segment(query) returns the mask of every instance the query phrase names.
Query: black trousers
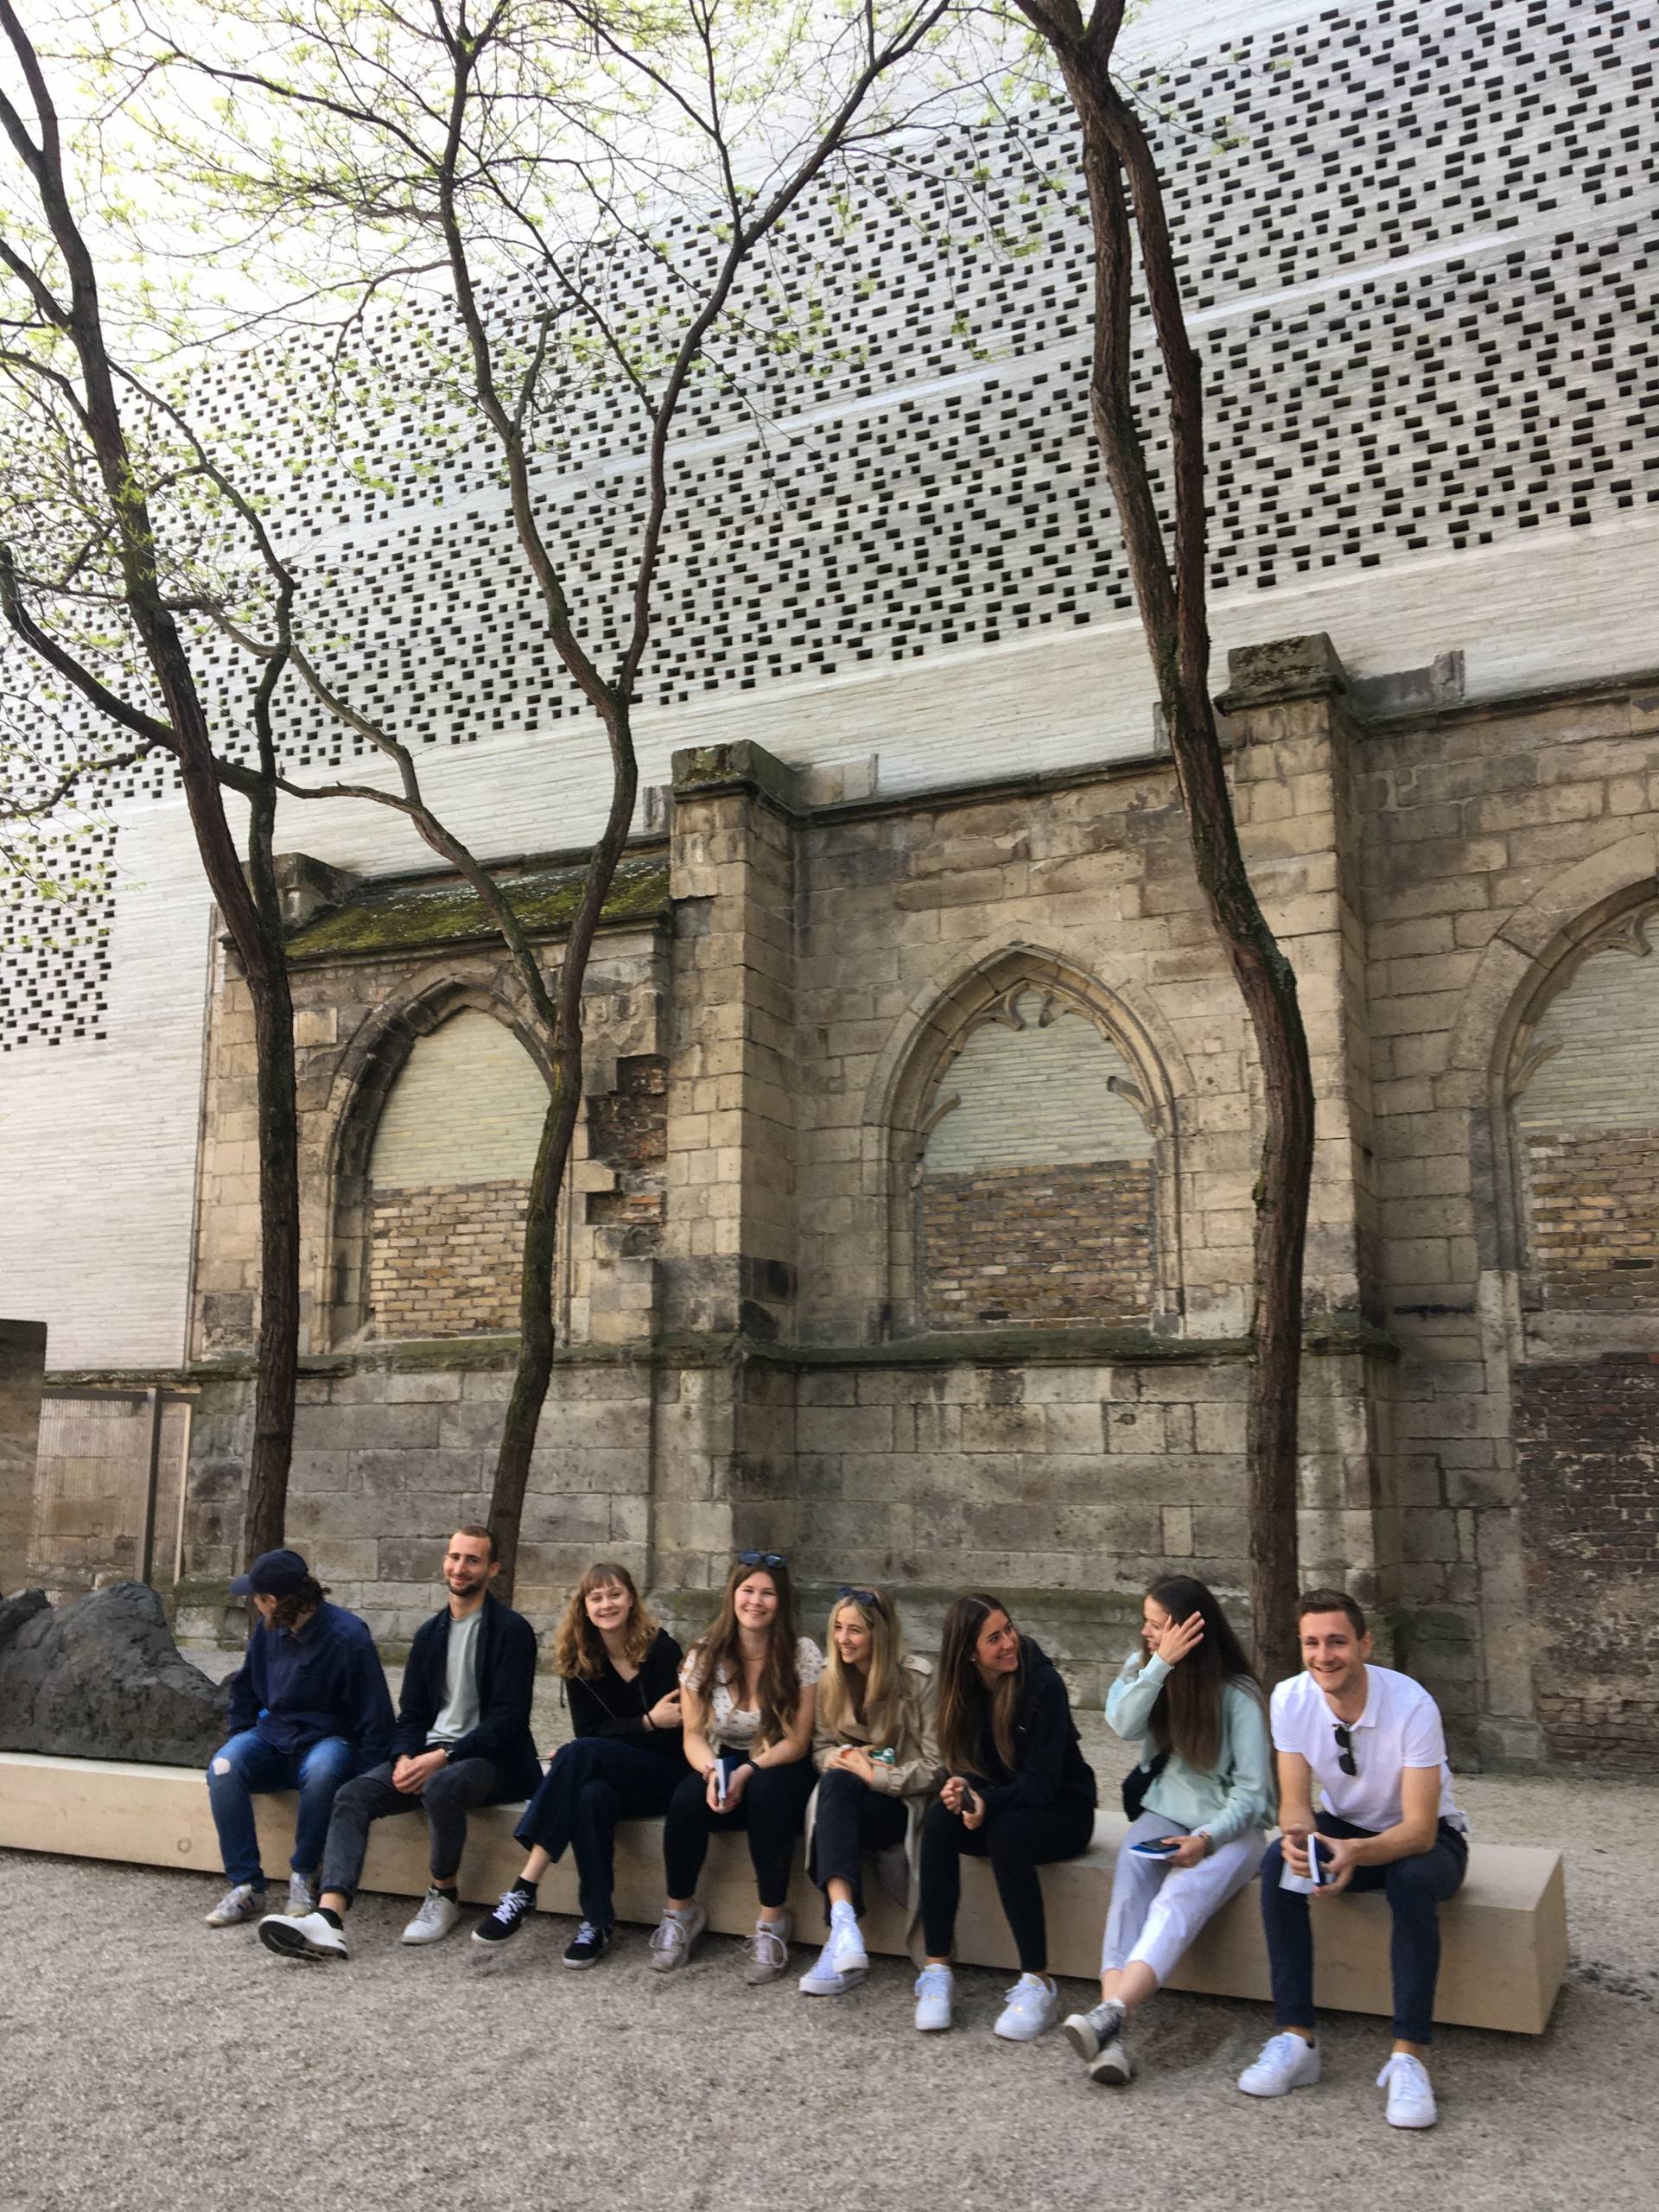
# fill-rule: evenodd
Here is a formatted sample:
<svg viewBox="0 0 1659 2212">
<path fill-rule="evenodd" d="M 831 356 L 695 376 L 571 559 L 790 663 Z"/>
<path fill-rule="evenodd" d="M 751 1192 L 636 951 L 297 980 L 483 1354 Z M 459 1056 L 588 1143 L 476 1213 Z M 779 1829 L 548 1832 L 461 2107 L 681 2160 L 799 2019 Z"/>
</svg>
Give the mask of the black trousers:
<svg viewBox="0 0 1659 2212">
<path fill-rule="evenodd" d="M 664 1845 L 667 1893 L 671 1898 L 690 1898 L 696 1891 L 712 1832 L 747 1831 L 760 1905 L 769 1910 L 781 1909 L 787 1898 L 793 1848 L 803 1825 L 805 1808 L 817 1777 L 810 1758 L 748 1771 L 739 1805 L 732 1811 L 717 1815 L 707 1805 L 705 1777 L 689 1770 L 674 1791 L 664 1821 Z"/>
<path fill-rule="evenodd" d="M 618 1821 L 664 1815 L 686 1767 L 677 1754 L 673 1759 L 623 1739 L 590 1737 L 574 1739 L 560 1747 L 514 1832 L 518 1841 L 542 1847 L 554 1863 L 573 1847 L 579 1877 L 578 1896 L 581 1916 L 598 1928 L 614 1925 L 613 1885 L 614 1833 Z"/>
<path fill-rule="evenodd" d="M 1093 1840 L 1095 1808 L 1072 1798 L 1039 1808 L 1014 1808 L 988 1815 L 978 1828 L 971 1831 L 938 1799 L 924 1818 L 920 1844 L 920 1898 L 925 1953 L 930 1959 L 950 1957 L 960 1894 L 960 1855 L 989 1858 L 1002 1907 L 1014 1936 L 1022 1971 L 1040 1974 L 1046 1967 L 1046 1919 L 1038 1866 L 1081 1854 Z"/>
<path fill-rule="evenodd" d="M 366 1853 L 369 1827 L 378 1819 L 419 1811 L 425 1815 L 429 1834 L 431 1872 L 435 1881 L 453 1882 L 458 1872 L 467 1837 L 467 1813 L 474 1808 L 500 1801 L 497 1768 L 486 1758 L 468 1758 L 435 1771 L 417 1796 L 400 1792 L 391 1784 L 392 1764 L 389 1762 L 344 1784 L 334 1796 L 322 1859 L 319 1892 L 337 1891 L 349 1898 L 354 1897 Z"/>
<path fill-rule="evenodd" d="M 861 1876 L 863 1857 L 903 1841 L 909 1820 L 905 1799 L 876 1791 L 854 1773 L 836 1768 L 820 1776 L 813 1833 L 810 1878 L 821 1891 L 835 1878 L 851 1885 L 855 1910 L 861 1916 L 864 1910 Z"/>
</svg>

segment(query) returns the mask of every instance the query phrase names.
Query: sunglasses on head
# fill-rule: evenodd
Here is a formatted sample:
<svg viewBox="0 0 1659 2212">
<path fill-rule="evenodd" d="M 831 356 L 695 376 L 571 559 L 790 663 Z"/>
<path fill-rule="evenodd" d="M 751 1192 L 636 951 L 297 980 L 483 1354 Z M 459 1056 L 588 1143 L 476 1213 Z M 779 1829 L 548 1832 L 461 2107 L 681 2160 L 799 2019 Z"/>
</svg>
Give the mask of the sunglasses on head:
<svg viewBox="0 0 1659 2212">
<path fill-rule="evenodd" d="M 1350 1731 L 1344 1725 L 1333 1724 L 1333 1732 L 1338 1750 L 1338 1766 L 1343 1774 L 1349 1777 L 1357 1777 L 1357 1766 Z"/>
<path fill-rule="evenodd" d="M 785 1567 L 787 1564 L 787 1555 L 773 1551 L 748 1550 L 737 1554 L 738 1564 L 748 1567 L 762 1567 L 772 1569 Z"/>
<path fill-rule="evenodd" d="M 879 1594 L 874 1591 L 843 1584 L 837 1590 L 837 1603 L 845 1600 L 851 1600 L 867 1607 L 878 1608 L 880 1604 Z"/>
</svg>

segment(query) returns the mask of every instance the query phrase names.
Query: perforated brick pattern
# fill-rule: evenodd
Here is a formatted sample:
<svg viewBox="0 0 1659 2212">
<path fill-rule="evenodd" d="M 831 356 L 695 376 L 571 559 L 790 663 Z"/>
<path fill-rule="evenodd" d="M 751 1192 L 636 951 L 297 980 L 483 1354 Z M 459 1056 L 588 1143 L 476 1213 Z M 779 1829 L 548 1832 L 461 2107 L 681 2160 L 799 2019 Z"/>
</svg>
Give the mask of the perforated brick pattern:
<svg viewBox="0 0 1659 2212">
<path fill-rule="evenodd" d="M 1208 377 L 1215 588 L 1260 592 L 1459 549 L 1512 545 L 1646 507 L 1659 494 L 1651 114 L 1657 30 L 1650 12 L 1606 0 L 1507 0 L 1417 6 L 1381 0 L 1194 54 L 1148 89 L 1188 303 Z M 1073 173 L 1070 124 L 1052 107 L 1005 130 L 969 132 L 895 180 L 855 187 L 849 226 L 826 190 L 803 201 L 770 258 L 768 280 L 802 315 L 799 350 L 753 360 L 734 340 L 696 387 L 682 423 L 653 639 L 638 694 L 646 706 L 833 676 L 1125 614 L 1132 601 L 1086 415 L 1089 249 L 1082 201 L 1050 181 Z M 358 704 L 416 746 L 482 745 L 582 711 L 544 635 L 485 444 L 451 418 L 437 425 L 397 380 L 410 357 L 381 333 L 391 409 L 324 421 L 315 359 L 296 359 L 265 394 L 223 378 L 208 397 L 227 425 L 257 413 L 281 465 L 272 523 L 309 589 L 323 583 L 332 671 Z M 613 388 L 573 381 L 542 423 L 537 486 L 601 664 L 613 664 L 626 602 L 626 543 L 643 511 L 644 481 L 631 409 Z M 95 1032 L 102 1004 L 98 975 L 42 954 L 30 972 L 54 1040 Z M 363 749 L 289 693 L 286 738 L 296 763 L 335 763 Z M 237 728 L 246 683 L 209 645 L 210 689 Z M 969 245 L 976 204 L 1019 246 L 1007 254 Z M 371 496 L 335 461 L 346 448 L 389 488 Z M 642 271 L 631 296 L 648 309 L 670 279 Z M 121 787 L 159 792 L 165 771 L 152 762 Z M 670 245 L 684 269 L 708 249 L 683 231 Z"/>
</svg>

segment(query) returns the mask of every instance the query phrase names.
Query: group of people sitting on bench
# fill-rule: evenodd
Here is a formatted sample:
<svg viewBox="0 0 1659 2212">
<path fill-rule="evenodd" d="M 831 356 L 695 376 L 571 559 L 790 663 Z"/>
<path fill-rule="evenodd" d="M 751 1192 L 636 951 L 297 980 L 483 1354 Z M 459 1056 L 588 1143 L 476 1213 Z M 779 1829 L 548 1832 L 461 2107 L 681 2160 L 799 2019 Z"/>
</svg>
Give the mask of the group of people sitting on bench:
<svg viewBox="0 0 1659 2212">
<path fill-rule="evenodd" d="M 396 1717 L 368 1626 L 332 1603 L 296 1552 L 266 1553 L 232 1586 L 260 1614 L 230 1693 L 229 1738 L 210 1763 L 207 1782 L 230 1891 L 207 1917 L 217 1928 L 255 1920 L 265 1947 L 296 1961 L 340 1961 L 372 1821 L 419 1808 L 429 1830 L 431 1884 L 402 1940 L 439 1942 L 462 1920 L 457 1884 L 472 1808 L 527 1800 L 514 1834 L 528 1852 L 522 1872 L 471 1939 L 499 1957 L 535 1913 L 540 1876 L 569 1850 L 577 1868 L 580 1920 L 563 1963 L 591 1968 L 614 1944 L 613 1840 L 619 1821 L 661 1817 L 665 1898 L 648 1959 L 663 1974 L 683 1967 L 709 1925 L 696 1891 L 711 1834 L 746 1834 L 759 1906 L 742 1971 L 757 1986 L 785 1976 L 794 1932 L 786 1904 L 797 1839 L 823 1902 L 827 1939 L 798 1984 L 804 1995 L 841 1996 L 865 1979 L 865 1872 L 918 1914 L 925 1956 L 916 1985 L 916 2028 L 950 2029 L 957 1997 L 951 1962 L 963 1855 L 988 1859 L 1021 1967 L 993 2031 L 1016 2043 L 1034 2040 L 1060 2021 L 1061 1999 L 1049 1972 L 1041 1866 L 1079 1856 L 1092 1843 L 1097 1793 L 1058 1670 L 994 1596 L 963 1595 L 946 1612 L 937 1669 L 907 1650 L 893 1602 L 879 1588 L 842 1586 L 830 1611 L 825 1650 L 799 1631 L 788 1560 L 776 1551 L 743 1552 L 730 1567 L 714 1624 L 687 1653 L 652 1618 L 625 1567 L 596 1563 L 573 1592 L 554 1643 L 575 1732 L 543 1773 L 530 1726 L 537 1643 L 531 1624 L 491 1594 L 499 1564 L 488 1530 L 467 1524 L 451 1537 L 442 1566 L 448 1601 L 415 1635 Z M 1427 2064 L 1440 1950 L 1438 1909 L 1464 1878 L 1468 1827 L 1453 1798 L 1438 1707 L 1409 1676 L 1375 1665 L 1361 1609 L 1341 1590 L 1310 1589 L 1298 1604 L 1303 1670 L 1267 1697 L 1218 1601 L 1201 1581 L 1172 1574 L 1147 1591 L 1140 1639 L 1107 1695 L 1106 1720 L 1140 1752 L 1122 1788 L 1130 1825 L 1119 1847 L 1103 1943 L 1100 2003 L 1063 2021 L 1064 2035 L 1096 2082 L 1125 2086 L 1135 2075 L 1127 2027 L 1214 1913 L 1258 1872 L 1277 2028 L 1237 2084 L 1251 2096 L 1274 2097 L 1319 2081 L 1310 1899 L 1380 1888 L 1391 1910 L 1395 2044 L 1379 2077 L 1390 2125 L 1424 2128 L 1436 2119 Z M 287 1788 L 300 1796 L 286 1910 L 268 1911 L 251 1795 Z"/>
</svg>

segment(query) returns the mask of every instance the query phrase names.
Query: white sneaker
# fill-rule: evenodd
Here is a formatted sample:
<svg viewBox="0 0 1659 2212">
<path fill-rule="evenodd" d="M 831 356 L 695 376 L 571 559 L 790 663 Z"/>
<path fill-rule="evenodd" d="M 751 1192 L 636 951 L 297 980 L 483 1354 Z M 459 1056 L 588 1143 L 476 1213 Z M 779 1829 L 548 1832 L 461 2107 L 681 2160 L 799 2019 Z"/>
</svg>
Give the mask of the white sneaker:
<svg viewBox="0 0 1659 2212">
<path fill-rule="evenodd" d="M 763 1986 L 778 1979 L 786 1971 L 788 1961 L 788 1941 L 792 1933 L 792 1917 L 785 1912 L 780 1918 L 758 1920 L 754 1931 L 746 1945 L 745 1980 L 749 1986 Z"/>
<path fill-rule="evenodd" d="M 270 1914 L 261 1919 L 257 1932 L 261 1943 L 277 1955 L 302 1961 L 344 1961 L 350 1955 L 345 1934 L 315 1911 L 306 1915 Z"/>
<path fill-rule="evenodd" d="M 681 1914 L 665 1912 L 649 1940 L 650 1965 L 655 1971 L 666 1972 L 676 1970 L 687 1961 L 708 1926 L 708 1913 L 699 1902 L 695 1901 Z"/>
<path fill-rule="evenodd" d="M 798 1986 L 804 1994 L 840 1994 L 863 1980 L 868 1967 L 868 1953 L 855 1920 L 833 1923 L 828 1939 L 815 1965 L 800 1980 Z"/>
<path fill-rule="evenodd" d="M 1238 2076 L 1237 2088 L 1245 2094 L 1263 2098 L 1284 2095 L 1295 2088 L 1317 2083 L 1320 2078 L 1320 2060 L 1318 2047 L 1288 2031 L 1277 2033 L 1266 2043 L 1255 2062 Z"/>
<path fill-rule="evenodd" d="M 290 1872 L 285 1911 L 288 1916 L 302 1916 L 316 1911 L 319 1900 L 319 1894 L 313 1878 Z"/>
<path fill-rule="evenodd" d="M 1059 1993 L 1052 1981 L 1041 1977 L 1022 1975 L 1020 1980 L 1006 1993 L 1004 2009 L 994 2024 L 994 2033 L 1003 2039 L 1022 2042 L 1034 2041 L 1055 2024 L 1059 2014 Z"/>
<path fill-rule="evenodd" d="M 1385 2118 L 1392 2127 L 1425 2129 L 1437 2124 L 1437 2109 L 1429 2077 L 1424 2063 L 1411 2053 L 1393 2052 L 1377 2077 L 1377 2087 L 1388 2088 Z"/>
<path fill-rule="evenodd" d="M 461 1917 L 458 1904 L 435 1888 L 429 1887 L 416 1914 L 402 1931 L 401 1942 L 407 1945 L 426 1945 L 441 1941 L 457 1926 Z"/>
<path fill-rule="evenodd" d="M 234 1885 L 205 1917 L 206 1925 L 216 1928 L 244 1923 L 259 1917 L 267 1910 L 267 1895 L 264 1888 L 244 1884 Z"/>
<path fill-rule="evenodd" d="M 915 1985 L 916 2001 L 913 2024 L 919 2031 L 928 2032 L 949 2030 L 952 2022 L 953 1974 L 949 1966 L 931 1962 L 924 1966 Z"/>
</svg>

